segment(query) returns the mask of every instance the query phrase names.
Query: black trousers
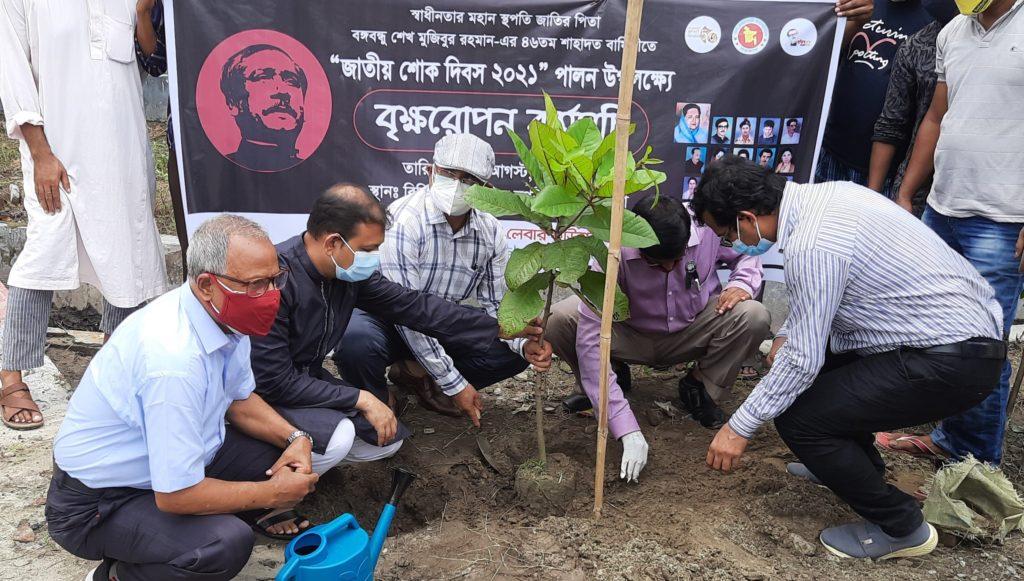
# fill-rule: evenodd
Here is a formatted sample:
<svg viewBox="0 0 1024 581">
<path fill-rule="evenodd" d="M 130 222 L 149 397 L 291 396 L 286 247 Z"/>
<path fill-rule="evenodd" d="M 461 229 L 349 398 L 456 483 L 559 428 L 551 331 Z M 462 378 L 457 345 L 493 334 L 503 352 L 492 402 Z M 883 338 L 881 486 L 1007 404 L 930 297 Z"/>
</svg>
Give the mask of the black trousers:
<svg viewBox="0 0 1024 581">
<path fill-rule="evenodd" d="M 775 420 L 777 431 L 796 456 L 829 488 L 863 518 L 880 526 L 888 535 L 901 536 L 911 533 L 921 525 L 923 518 L 916 500 L 884 481 L 884 462 L 874 443 L 873 432 L 892 430 L 938 420 L 959 413 L 979 403 L 998 385 L 1003 360 L 931 354 L 915 349 L 899 349 L 862 358 L 852 354 L 829 354 L 819 375 L 810 388 L 798 397 L 790 408 Z"/>
<path fill-rule="evenodd" d="M 164 512 L 157 508 L 153 491 L 128 488 L 92 489 L 72 477 L 55 465 L 47 496 L 46 517 L 50 536 L 61 546 L 76 556 L 90 560 L 104 560 L 104 567 L 117 560 L 117 575 L 122 581 L 183 580 L 221 581 L 234 578 L 248 562 L 255 538 L 250 526 L 234 515 L 177 515 Z M 231 481 L 261 481 L 266 479 L 265 472 L 282 453 L 280 449 L 244 435 L 228 426 L 224 444 L 206 470 L 207 477 Z"/>
</svg>

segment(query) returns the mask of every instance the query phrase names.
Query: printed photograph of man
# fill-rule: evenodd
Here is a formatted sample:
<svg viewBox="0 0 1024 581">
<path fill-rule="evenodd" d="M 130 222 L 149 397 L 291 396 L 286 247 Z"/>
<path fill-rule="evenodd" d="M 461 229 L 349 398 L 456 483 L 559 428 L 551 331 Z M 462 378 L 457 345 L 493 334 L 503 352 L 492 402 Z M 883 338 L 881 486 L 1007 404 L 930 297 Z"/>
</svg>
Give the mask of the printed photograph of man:
<svg viewBox="0 0 1024 581">
<path fill-rule="evenodd" d="M 754 136 L 752 132 L 753 123 L 751 118 L 742 118 L 738 123 L 736 134 L 734 140 L 734 145 L 754 145 Z"/>
<path fill-rule="evenodd" d="M 704 147 L 691 147 L 687 149 L 687 159 L 684 165 L 684 175 L 700 175 L 703 171 L 705 165 L 704 158 L 705 160 L 706 148 Z"/>
<path fill-rule="evenodd" d="M 709 157 L 710 160 L 715 160 L 720 159 L 725 156 L 729 154 L 731 148 L 723 147 L 717 147 L 713 148 L 710 148 Z"/>
<path fill-rule="evenodd" d="M 682 198 L 683 202 L 691 200 L 696 192 L 696 189 L 699 183 L 699 178 L 696 176 L 689 176 L 684 179 L 684 190 Z"/>
<path fill-rule="evenodd" d="M 273 172 L 291 168 L 302 161 L 295 146 L 304 124 L 304 104 L 308 81 L 305 73 L 286 52 L 279 48 L 268 44 L 255 44 L 238 51 L 225 62 L 220 82 L 221 91 L 241 133 L 241 140 L 236 151 L 227 155 L 229 159 L 241 166 L 254 171 Z"/>
<path fill-rule="evenodd" d="M 760 150 L 758 158 L 758 165 L 762 167 L 771 169 L 774 156 L 774 150 L 765 148 Z"/>
<path fill-rule="evenodd" d="M 731 144 L 731 132 L 732 118 L 728 117 L 715 117 L 713 122 L 714 132 L 711 137 L 711 143 L 718 144 Z"/>
<path fill-rule="evenodd" d="M 780 122 L 780 120 L 776 118 L 766 118 L 761 120 L 761 128 L 758 140 L 758 144 L 763 145 L 773 145 L 778 143 L 778 136 L 776 129 Z"/>
<path fill-rule="evenodd" d="M 751 160 L 753 156 L 753 148 L 735 148 L 733 153 L 737 156 L 747 160 Z"/>
<path fill-rule="evenodd" d="M 781 144 L 790 145 L 799 143 L 800 139 L 800 133 L 802 126 L 802 118 L 790 118 L 786 120 L 781 139 Z"/>
<path fill-rule="evenodd" d="M 784 148 L 780 153 L 779 162 L 774 171 L 779 174 L 795 174 L 795 165 L 793 159 L 793 153 L 791 148 Z"/>
<path fill-rule="evenodd" d="M 689 103 L 676 103 L 676 114 L 679 118 L 674 133 L 674 142 L 679 143 L 707 143 L 708 139 L 711 104 Z"/>
</svg>

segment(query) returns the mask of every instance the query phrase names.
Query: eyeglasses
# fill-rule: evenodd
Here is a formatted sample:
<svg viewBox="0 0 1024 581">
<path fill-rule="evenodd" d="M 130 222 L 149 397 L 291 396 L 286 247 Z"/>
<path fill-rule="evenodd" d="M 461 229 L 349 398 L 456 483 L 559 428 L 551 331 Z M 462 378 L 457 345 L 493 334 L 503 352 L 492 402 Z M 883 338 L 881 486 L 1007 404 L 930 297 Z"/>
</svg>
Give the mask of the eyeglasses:
<svg viewBox="0 0 1024 581">
<path fill-rule="evenodd" d="M 210 272 L 208 273 L 216 279 L 224 279 L 246 287 L 244 291 L 239 291 L 229 288 L 218 280 L 218 283 L 227 291 L 237 294 L 245 294 L 252 298 L 257 298 L 262 296 L 272 289 L 278 289 L 282 287 L 286 281 L 288 272 L 287 269 L 282 269 L 278 273 L 271 277 L 257 279 L 249 281 L 241 280 L 227 275 Z"/>
<path fill-rule="evenodd" d="M 437 173 L 444 176 L 458 181 L 468 186 L 479 185 L 484 185 L 484 183 L 470 174 L 466 173 L 460 178 L 455 172 L 443 168 L 437 167 L 435 169 Z"/>
</svg>

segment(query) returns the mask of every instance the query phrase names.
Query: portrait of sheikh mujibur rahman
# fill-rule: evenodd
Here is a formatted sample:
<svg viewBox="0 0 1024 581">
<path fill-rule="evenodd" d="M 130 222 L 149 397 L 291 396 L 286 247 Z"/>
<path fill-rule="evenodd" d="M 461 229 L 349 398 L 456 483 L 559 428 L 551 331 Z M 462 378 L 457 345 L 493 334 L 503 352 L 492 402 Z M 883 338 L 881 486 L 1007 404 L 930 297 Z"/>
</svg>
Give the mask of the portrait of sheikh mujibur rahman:
<svg viewBox="0 0 1024 581">
<path fill-rule="evenodd" d="M 272 172 L 290 168 L 301 162 L 295 144 L 303 128 L 306 92 L 308 85 L 306 74 L 284 50 L 268 44 L 255 44 L 238 51 L 225 62 L 220 82 L 220 88 L 241 134 L 241 140 L 236 151 L 227 155 L 228 159 L 245 168 L 256 171 Z"/>
</svg>

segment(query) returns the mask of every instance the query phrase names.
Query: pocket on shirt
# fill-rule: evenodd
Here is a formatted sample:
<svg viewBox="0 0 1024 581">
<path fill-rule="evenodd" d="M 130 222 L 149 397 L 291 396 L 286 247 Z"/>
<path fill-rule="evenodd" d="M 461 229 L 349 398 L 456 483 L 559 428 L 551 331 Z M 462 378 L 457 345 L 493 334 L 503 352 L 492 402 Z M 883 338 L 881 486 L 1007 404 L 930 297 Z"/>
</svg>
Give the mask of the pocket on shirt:
<svg viewBox="0 0 1024 581">
<path fill-rule="evenodd" d="M 105 51 L 109 59 L 122 63 L 129 64 L 135 61 L 135 42 L 134 38 L 135 26 L 130 22 L 124 22 L 104 14 L 104 31 Z"/>
</svg>

